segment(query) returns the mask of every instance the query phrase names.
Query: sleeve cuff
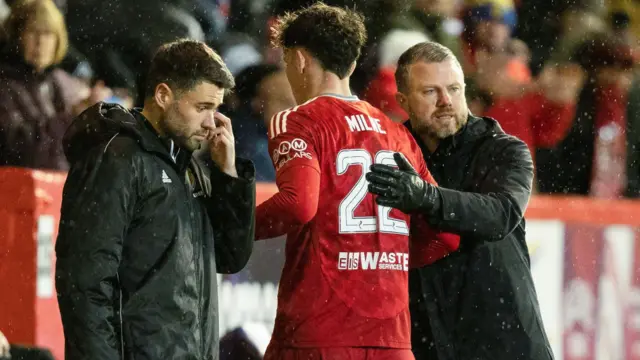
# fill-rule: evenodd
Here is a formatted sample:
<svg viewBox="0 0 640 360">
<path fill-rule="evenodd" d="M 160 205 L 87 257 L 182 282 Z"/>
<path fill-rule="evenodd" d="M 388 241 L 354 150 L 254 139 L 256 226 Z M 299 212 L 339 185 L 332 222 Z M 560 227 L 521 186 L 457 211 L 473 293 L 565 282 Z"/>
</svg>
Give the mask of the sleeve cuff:
<svg viewBox="0 0 640 360">
<path fill-rule="evenodd" d="M 435 226 L 458 220 L 458 214 L 456 214 L 456 210 L 455 201 L 450 200 L 456 195 L 456 191 L 447 189 L 445 188 L 437 187 L 435 193 L 437 194 L 435 203 L 434 201 L 435 206 L 426 214 L 429 223 Z"/>
<path fill-rule="evenodd" d="M 210 177 L 211 175 L 212 192 L 215 193 L 216 189 L 224 189 L 229 192 L 234 193 L 237 191 L 245 191 L 248 189 L 253 189 L 255 185 L 255 167 L 252 161 L 242 158 L 236 158 L 236 170 L 238 174 L 237 178 L 231 176 L 225 173 L 219 168 L 216 166 L 212 166 Z"/>
</svg>

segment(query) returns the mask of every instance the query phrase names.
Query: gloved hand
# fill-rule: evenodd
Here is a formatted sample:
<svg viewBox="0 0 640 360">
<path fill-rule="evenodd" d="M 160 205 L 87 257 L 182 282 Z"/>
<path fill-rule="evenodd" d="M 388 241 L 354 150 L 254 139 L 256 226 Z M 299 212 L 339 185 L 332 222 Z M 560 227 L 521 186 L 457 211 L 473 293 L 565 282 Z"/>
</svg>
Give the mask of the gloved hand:
<svg viewBox="0 0 640 360">
<path fill-rule="evenodd" d="M 377 204 L 398 209 L 408 214 L 416 212 L 423 212 L 430 214 L 439 209 L 440 203 L 440 196 L 437 187 L 428 183 L 421 178 L 416 171 L 404 156 L 400 153 L 394 153 L 394 159 L 398 166 L 398 170 L 388 165 L 378 164 L 371 165 L 370 171 L 366 176 L 367 181 L 369 181 L 368 190 L 373 194 L 377 195 L 376 200 Z"/>
</svg>

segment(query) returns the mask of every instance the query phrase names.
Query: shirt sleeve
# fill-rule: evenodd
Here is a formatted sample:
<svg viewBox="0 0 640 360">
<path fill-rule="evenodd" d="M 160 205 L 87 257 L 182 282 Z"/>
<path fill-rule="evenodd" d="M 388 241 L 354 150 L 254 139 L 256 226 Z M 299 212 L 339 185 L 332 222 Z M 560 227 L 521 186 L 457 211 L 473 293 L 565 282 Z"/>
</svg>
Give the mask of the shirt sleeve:
<svg viewBox="0 0 640 360">
<path fill-rule="evenodd" d="M 276 114 L 271 120 L 269 134 L 269 152 L 276 171 L 276 182 L 279 192 L 256 208 L 256 240 L 274 238 L 288 233 L 298 227 L 307 223 L 313 219 L 317 211 L 321 177 L 316 138 L 311 130 L 312 120 L 292 109 Z"/>
</svg>

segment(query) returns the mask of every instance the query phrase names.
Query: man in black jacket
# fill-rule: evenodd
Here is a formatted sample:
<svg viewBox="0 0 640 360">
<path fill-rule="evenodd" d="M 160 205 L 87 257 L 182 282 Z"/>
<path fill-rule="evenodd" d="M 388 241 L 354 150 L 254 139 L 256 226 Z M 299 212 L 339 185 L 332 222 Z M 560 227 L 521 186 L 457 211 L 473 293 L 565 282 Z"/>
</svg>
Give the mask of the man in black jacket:
<svg viewBox="0 0 640 360">
<path fill-rule="evenodd" d="M 56 285 L 65 336 L 65 355 L 67 359 L 218 359 L 217 273 L 235 273 L 242 269 L 250 257 L 254 236 L 255 185 L 253 165 L 248 161 L 235 158 L 233 135 L 230 120 L 216 111 L 223 99 L 225 90 L 234 86 L 233 78 L 220 57 L 202 42 L 180 40 L 161 47 L 153 58 L 147 81 L 145 106 L 141 111 L 129 111 L 119 106 L 100 103 L 87 110 L 72 123 L 64 137 L 65 153 L 72 165 L 64 188 L 59 234 L 56 246 Z M 209 142 L 210 152 L 215 167 L 210 169 L 200 166 L 191 155 L 205 141 Z"/>
<path fill-rule="evenodd" d="M 367 178 L 379 204 L 396 208 L 408 213 L 420 213 L 433 228 L 461 235 L 460 247 L 436 263 L 410 271 L 410 307 L 412 319 L 412 345 L 416 359 L 463 360 L 548 360 L 554 358 L 540 316 L 537 297 L 530 271 L 530 261 L 525 240 L 525 222 L 523 216 L 530 197 L 533 174 L 532 160 L 527 146 L 517 138 L 505 134 L 494 119 L 476 117 L 469 113 L 464 94 L 464 77 L 459 63 L 450 50 L 436 43 L 429 42 L 416 45 L 403 54 L 399 61 L 396 77 L 399 91 L 397 99 L 410 116 L 408 125 L 421 147 L 430 170 L 439 185 L 435 187 L 420 179 L 405 158 L 396 153 L 399 169 L 383 165 L 373 165 Z"/>
</svg>

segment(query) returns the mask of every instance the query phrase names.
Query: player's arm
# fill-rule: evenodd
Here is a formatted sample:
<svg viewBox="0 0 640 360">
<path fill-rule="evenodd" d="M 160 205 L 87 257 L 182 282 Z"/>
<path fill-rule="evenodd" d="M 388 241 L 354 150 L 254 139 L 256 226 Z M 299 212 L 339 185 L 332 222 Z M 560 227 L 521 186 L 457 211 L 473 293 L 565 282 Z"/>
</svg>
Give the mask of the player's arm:
<svg viewBox="0 0 640 360">
<path fill-rule="evenodd" d="M 256 216 L 256 240 L 273 238 L 286 234 L 292 230 L 311 221 L 315 217 L 318 206 L 320 183 L 320 169 L 315 138 L 309 128 L 313 124 L 312 120 L 294 111 L 289 110 L 276 114 L 272 119 L 272 125 L 270 131 L 269 149 L 276 171 L 276 181 L 279 192 L 257 207 Z"/>
</svg>

